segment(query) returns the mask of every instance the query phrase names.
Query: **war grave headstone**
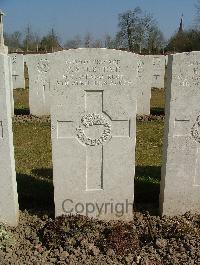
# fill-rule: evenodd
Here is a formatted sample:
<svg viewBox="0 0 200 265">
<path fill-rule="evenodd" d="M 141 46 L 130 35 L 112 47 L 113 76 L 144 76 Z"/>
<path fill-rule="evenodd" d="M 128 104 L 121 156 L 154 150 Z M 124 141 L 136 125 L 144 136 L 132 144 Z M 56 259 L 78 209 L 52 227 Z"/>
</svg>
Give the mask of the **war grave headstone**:
<svg viewBox="0 0 200 265">
<path fill-rule="evenodd" d="M 14 114 L 14 100 L 13 89 L 13 85 L 12 70 L 12 64 L 11 59 L 9 56 L 8 61 L 9 77 L 10 86 L 9 84 L 10 89 L 10 99 L 11 105 L 10 103 L 11 107 L 11 114 L 13 118 Z"/>
<path fill-rule="evenodd" d="M 165 67 L 167 67 L 168 63 L 168 55 L 165 55 Z"/>
<path fill-rule="evenodd" d="M 64 214 L 74 214 L 78 213 L 103 219 L 131 219 L 134 193 L 135 150 L 136 132 L 136 94 L 137 70 L 138 64 L 136 55 L 121 51 L 101 49 L 78 49 L 68 53 L 65 58 L 62 53 L 55 55 L 54 61 L 57 66 L 55 73 L 50 71 L 50 75 L 55 75 L 55 81 L 51 85 L 58 96 L 54 102 L 51 110 L 52 142 L 54 185 L 55 208 L 56 216 Z"/>
<path fill-rule="evenodd" d="M 167 84 L 167 74 L 168 60 L 168 55 L 165 55 L 165 70 L 164 83 L 164 87 L 166 90 Z"/>
<path fill-rule="evenodd" d="M 18 201 L 16 179 L 15 164 L 14 155 L 13 138 L 12 127 L 11 110 L 10 91 L 9 60 L 9 56 L 0 54 L 0 151 L 1 155 L 0 160 L 0 215 L 0 221 L 13 226 L 17 225 L 18 219 Z"/>
<path fill-rule="evenodd" d="M 24 55 L 22 54 L 12 53 L 14 54 L 9 54 L 10 59 L 11 58 L 12 65 L 12 69 L 13 87 L 15 89 L 20 88 L 24 88 L 25 86 L 24 69 Z"/>
<path fill-rule="evenodd" d="M 26 55 L 25 58 L 29 73 L 29 101 L 30 113 L 37 116 L 49 115 L 52 102 L 57 96 L 56 92 L 52 86 L 52 84 L 56 76 L 57 69 L 57 65 L 54 60 L 61 66 L 63 62 L 63 67 L 65 67 L 66 62 L 56 60 L 56 57 L 61 58 L 66 58 L 72 54 L 73 56 L 74 50 L 70 50 L 66 51 L 62 51 L 50 54 L 30 55 Z M 150 63 L 147 57 L 137 55 L 141 59 L 141 63 L 138 63 L 138 105 L 138 114 L 149 114 L 150 110 L 150 98 L 151 84 L 150 75 L 152 72 L 152 64 L 150 68 Z M 66 70 L 65 74 L 69 74 Z M 68 66 L 68 70 L 71 71 L 69 67 Z"/>
<path fill-rule="evenodd" d="M 139 55 L 138 58 L 138 70 L 137 89 L 137 114 L 140 115 L 149 115 L 150 113 L 150 108 L 151 90 L 151 85 L 153 69 L 152 68 L 152 57 L 147 55 L 143 56 L 144 55 Z"/>
<path fill-rule="evenodd" d="M 29 103 L 30 113 L 33 115 L 39 116 L 46 115 L 50 115 L 51 97 L 50 81 L 49 72 L 50 64 L 52 68 L 53 67 L 56 67 L 52 61 L 50 60 L 51 54 L 41 54 L 37 55 L 26 55 L 25 57 L 25 61 L 28 68 L 29 82 Z"/>
<path fill-rule="evenodd" d="M 3 18 L 4 14 L 0 9 L 0 54 L 8 54 L 8 47 L 4 45 L 3 28 Z M 12 77 L 11 72 L 12 72 L 12 68 L 10 60 L 7 60 L 7 61 L 9 65 L 9 69 L 10 85 L 9 84 L 8 88 L 13 89 Z M 10 99 L 11 105 L 10 103 L 11 109 L 11 115 L 14 116 L 14 104 L 13 91 L 11 91 L 10 94 Z"/>
<path fill-rule="evenodd" d="M 153 58 L 153 68 L 152 83 L 152 87 L 155 88 L 164 88 L 164 84 L 165 70 L 165 56 L 163 55 L 151 55 Z"/>
<path fill-rule="evenodd" d="M 8 54 L 8 47 L 4 45 L 4 38 L 3 33 L 4 35 L 3 28 L 3 18 L 4 14 L 0 9 L 0 54 Z M 11 108 L 11 114 L 13 117 L 14 113 L 14 104 L 13 91 L 10 92 Z M 12 68 L 10 60 L 7 60 L 7 61 L 9 65 L 9 76 L 12 78 L 11 74 Z M 12 91 L 13 86 L 12 79 L 11 80 L 10 78 L 10 83 L 9 87 Z"/>
<path fill-rule="evenodd" d="M 160 209 L 162 214 L 171 215 L 183 214 L 188 211 L 195 212 L 200 212 L 200 105 L 199 107 L 200 96 L 199 92 L 200 88 L 200 52 L 194 52 L 190 53 L 184 53 L 169 56 L 167 75 L 166 104 L 166 108 L 164 149 L 160 196 Z"/>
<path fill-rule="evenodd" d="M 8 47 L 4 45 L 4 39 L 3 32 L 4 34 L 3 27 L 3 18 L 4 14 L 0 9 L 0 54 L 8 54 Z"/>
</svg>

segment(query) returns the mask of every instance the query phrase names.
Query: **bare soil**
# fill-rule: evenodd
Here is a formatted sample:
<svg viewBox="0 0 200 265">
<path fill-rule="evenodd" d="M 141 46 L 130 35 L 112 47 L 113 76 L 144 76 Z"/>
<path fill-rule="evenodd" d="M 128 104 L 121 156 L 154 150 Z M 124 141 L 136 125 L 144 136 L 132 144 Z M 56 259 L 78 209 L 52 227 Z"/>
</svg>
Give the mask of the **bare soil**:
<svg viewBox="0 0 200 265">
<path fill-rule="evenodd" d="M 20 213 L 20 220 L 18 228 L 1 227 L 0 232 L 0 265 L 17 264 L 110 264 L 117 264 L 166 265 L 168 264 L 173 265 L 179 264 L 184 265 L 200 264 L 200 215 L 193 215 L 187 212 L 185 215 L 171 218 L 167 217 L 150 216 L 148 213 L 135 212 L 131 222 L 106 222 L 88 218 L 83 216 L 62 216 L 55 219 L 45 215 L 39 216 L 24 211 Z"/>
</svg>

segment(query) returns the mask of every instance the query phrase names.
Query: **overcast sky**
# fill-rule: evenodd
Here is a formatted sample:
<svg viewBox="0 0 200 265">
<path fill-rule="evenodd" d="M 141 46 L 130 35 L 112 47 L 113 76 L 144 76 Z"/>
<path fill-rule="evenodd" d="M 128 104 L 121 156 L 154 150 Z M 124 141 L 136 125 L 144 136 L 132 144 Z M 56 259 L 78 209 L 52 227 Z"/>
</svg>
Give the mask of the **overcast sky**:
<svg viewBox="0 0 200 265">
<path fill-rule="evenodd" d="M 179 23 L 182 12 L 184 15 L 184 25 L 186 29 L 194 23 L 195 9 L 196 0 L 55 0 L 0 0 L 0 9 L 6 13 L 6 15 L 4 22 L 6 32 L 12 32 L 18 30 L 23 31 L 28 24 L 32 26 L 32 29 L 40 35 L 47 33 L 53 26 L 63 41 L 69 39 L 78 34 L 83 37 L 88 32 L 90 32 L 94 38 L 101 38 L 105 33 L 109 33 L 114 36 L 114 35 L 117 30 L 118 14 L 127 10 L 140 6 L 142 10 L 152 14 L 156 19 L 165 37 L 167 38 L 176 31 Z"/>
</svg>

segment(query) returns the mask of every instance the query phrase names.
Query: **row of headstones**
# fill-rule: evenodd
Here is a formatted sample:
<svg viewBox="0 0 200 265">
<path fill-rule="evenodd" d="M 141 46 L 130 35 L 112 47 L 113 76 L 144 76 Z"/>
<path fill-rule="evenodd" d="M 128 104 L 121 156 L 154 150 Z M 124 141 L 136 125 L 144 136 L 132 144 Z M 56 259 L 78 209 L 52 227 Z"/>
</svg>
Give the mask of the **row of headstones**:
<svg viewBox="0 0 200 265">
<path fill-rule="evenodd" d="M 73 62 L 74 58 L 79 51 L 80 50 L 68 50 L 50 54 L 27 55 L 17 54 L 11 54 L 9 55 L 12 61 L 13 88 L 24 88 L 25 84 L 24 77 L 24 61 L 28 67 L 29 79 L 29 101 L 30 113 L 37 116 L 50 115 L 50 110 L 52 102 L 61 91 L 65 89 L 66 83 L 75 87 L 82 83 L 83 86 L 87 86 L 87 82 L 93 82 L 94 84 L 101 83 L 101 75 L 105 72 L 95 72 L 95 67 L 92 69 L 88 69 L 86 76 L 81 76 L 82 70 L 84 66 L 87 67 L 87 65 L 80 62 Z M 167 56 L 142 56 L 138 55 L 138 91 L 137 95 L 138 105 L 137 114 L 144 115 L 148 115 L 150 112 L 151 87 L 160 88 L 164 88 L 165 64 L 166 66 Z M 103 68 L 99 71 L 107 71 L 108 75 L 107 83 L 117 83 L 122 82 L 120 74 L 120 68 L 111 63 L 110 65 L 105 63 L 106 68 Z M 59 79 L 56 85 L 52 80 L 55 76 L 55 72 L 59 70 L 64 74 L 59 76 Z M 66 75 L 71 75 L 71 80 L 66 80 Z M 98 53 L 98 49 L 91 53 Z M 130 56 L 134 59 L 136 55 Z M 88 53 L 87 48 L 84 53 Z"/>
<path fill-rule="evenodd" d="M 164 88 L 165 67 L 167 63 L 167 56 L 160 55 L 154 56 L 155 55 L 150 55 L 148 56 L 147 56 L 151 62 L 151 65 L 149 65 L 149 70 L 152 74 L 151 79 L 151 87 L 156 88 Z M 31 56 L 31 55 L 27 55 L 20 54 L 16 53 L 9 54 L 9 56 L 11 58 L 12 64 L 13 89 L 21 88 L 25 88 L 24 65 L 25 62 L 26 64 L 27 59 L 25 58 L 29 58 L 29 61 Z M 36 58 L 40 59 L 47 58 L 49 57 L 47 55 L 47 57 L 40 54 L 41 55 L 38 54 Z M 152 66 L 152 70 L 150 69 Z M 33 57 L 36 55 L 32 55 L 33 56 Z"/>
<path fill-rule="evenodd" d="M 54 66 L 46 60 L 39 61 L 36 67 L 42 77 L 47 72 L 53 89 L 59 92 L 51 107 L 51 124 L 55 212 L 56 216 L 71 213 L 79 213 L 91 216 L 108 219 L 122 218 L 131 220 L 134 197 L 135 150 L 136 136 L 136 124 L 138 81 L 138 65 L 140 61 L 137 55 L 113 50 L 96 49 L 88 50 L 75 50 L 66 58 L 57 54 L 51 55 Z M 164 151 L 160 195 L 160 213 L 170 215 L 182 214 L 187 211 L 200 212 L 200 109 L 199 105 L 200 71 L 200 52 L 193 52 L 169 56 L 167 73 L 166 108 Z M 0 142 L 1 153 L 0 162 L 0 220 L 11 225 L 16 225 L 18 220 L 18 210 L 17 193 L 12 135 L 11 108 L 11 81 L 11 74 L 9 68 L 9 58 L 5 55 L 0 55 L 0 91 L 1 95 Z"/>
</svg>

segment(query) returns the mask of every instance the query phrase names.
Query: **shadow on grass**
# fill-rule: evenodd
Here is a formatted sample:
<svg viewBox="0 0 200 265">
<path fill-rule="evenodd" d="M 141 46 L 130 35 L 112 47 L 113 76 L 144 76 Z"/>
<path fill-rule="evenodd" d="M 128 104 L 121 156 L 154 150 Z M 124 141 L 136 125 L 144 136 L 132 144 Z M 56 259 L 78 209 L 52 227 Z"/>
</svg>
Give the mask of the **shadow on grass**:
<svg viewBox="0 0 200 265">
<path fill-rule="evenodd" d="M 149 211 L 151 213 L 156 214 L 158 213 L 159 201 L 160 183 L 159 185 L 161 173 L 161 167 L 153 166 L 136 166 L 135 179 L 135 200 L 134 198 L 136 208 L 139 210 Z"/>
<path fill-rule="evenodd" d="M 14 113 L 16 115 L 29 115 L 30 113 L 30 112 L 29 108 L 15 108 Z"/>
<path fill-rule="evenodd" d="M 31 172 L 33 175 L 38 176 L 44 178 L 48 180 L 53 180 L 53 169 L 51 168 L 41 168 L 37 169 L 33 169 Z"/>
<path fill-rule="evenodd" d="M 152 108 L 151 107 L 150 113 L 151 115 L 160 116 L 164 116 L 165 114 L 164 108 L 156 107 Z"/>
<path fill-rule="evenodd" d="M 33 213 L 34 214 L 44 213 L 49 215 L 53 217 L 54 213 L 53 184 L 51 181 L 43 180 L 38 178 L 31 175 L 21 174 L 17 173 L 17 177 L 18 193 L 20 210 L 25 210 L 25 209 Z"/>
<path fill-rule="evenodd" d="M 52 168 L 41 168 L 39 169 L 35 169 L 31 172 L 33 175 L 20 174 L 19 172 L 17 175 L 18 191 L 20 210 L 27 210 L 35 214 L 47 214 L 50 216 L 54 216 L 54 192 L 52 180 Z M 161 167 L 151 166 L 137 166 L 135 176 L 135 205 L 137 210 L 142 211 L 148 211 L 152 214 L 158 214 L 160 183 Z"/>
</svg>

